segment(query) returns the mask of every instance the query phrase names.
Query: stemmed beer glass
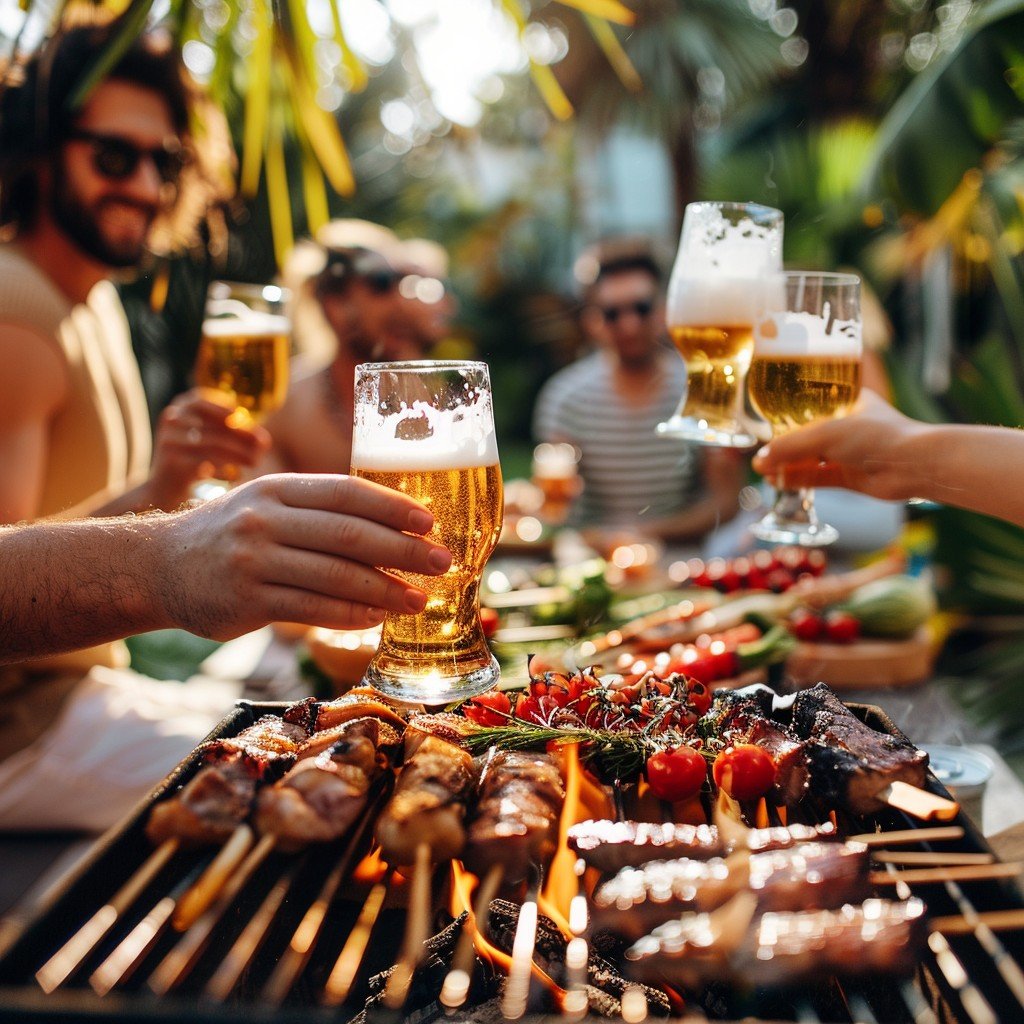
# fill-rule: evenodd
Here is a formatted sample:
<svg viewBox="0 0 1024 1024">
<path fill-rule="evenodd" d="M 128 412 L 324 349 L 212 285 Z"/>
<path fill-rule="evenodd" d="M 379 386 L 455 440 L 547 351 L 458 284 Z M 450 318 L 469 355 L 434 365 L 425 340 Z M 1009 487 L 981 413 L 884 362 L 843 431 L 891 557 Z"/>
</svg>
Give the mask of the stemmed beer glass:
<svg viewBox="0 0 1024 1024">
<path fill-rule="evenodd" d="M 677 256 L 668 287 L 667 314 L 669 332 L 687 367 L 687 389 L 677 412 L 667 421 L 658 425 L 657 433 L 709 445 L 747 448 L 759 443 L 743 410 L 744 379 L 752 356 L 754 319 L 762 304 L 761 295 L 767 279 L 781 271 L 783 214 L 776 209 L 751 203 L 700 202 L 687 205 Z"/>
<path fill-rule="evenodd" d="M 463 699 L 494 686 L 500 671 L 485 639 L 479 617 L 479 591 L 483 568 L 497 541 L 501 527 L 503 508 L 502 482 L 494 430 L 489 370 L 485 363 L 460 361 L 366 363 L 356 367 L 355 414 L 352 454 L 353 474 L 402 492 L 422 502 L 436 517 L 430 538 L 448 547 L 454 559 L 451 568 L 441 578 L 407 574 L 407 578 L 429 594 L 426 607 L 420 614 L 387 614 L 378 651 L 366 672 L 365 681 L 399 699 L 436 706 Z"/>
<path fill-rule="evenodd" d="M 768 291 L 766 307 L 755 328 L 754 357 L 747 378 L 752 405 L 770 423 L 774 437 L 815 420 L 842 416 L 854 405 L 860 392 L 862 340 L 859 278 L 850 274 L 792 271 L 777 277 L 775 288 Z M 818 546 L 830 544 L 838 538 L 838 530 L 816 518 L 813 488 L 785 488 L 785 473 L 772 510 L 751 529 L 763 541 Z"/>
<path fill-rule="evenodd" d="M 202 335 L 195 370 L 196 385 L 209 391 L 220 401 L 234 409 L 227 421 L 234 426 L 246 426 L 259 421 L 283 404 L 288 387 L 291 328 L 284 310 L 288 297 L 286 290 L 274 285 L 254 285 L 215 280 L 208 288 Z M 202 498 L 214 497 L 228 488 L 237 471 L 234 466 L 220 468 L 228 480 L 207 480 L 195 487 L 194 496 Z"/>
</svg>

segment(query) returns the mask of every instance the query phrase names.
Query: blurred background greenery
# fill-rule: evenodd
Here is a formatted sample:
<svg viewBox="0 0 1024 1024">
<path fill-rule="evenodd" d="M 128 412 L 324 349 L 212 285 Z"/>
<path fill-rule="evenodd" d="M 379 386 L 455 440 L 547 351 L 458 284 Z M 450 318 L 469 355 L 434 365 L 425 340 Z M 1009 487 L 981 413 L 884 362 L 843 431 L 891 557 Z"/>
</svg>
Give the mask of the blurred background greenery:
<svg viewBox="0 0 1024 1024">
<path fill-rule="evenodd" d="M 684 205 L 695 198 L 752 199 L 782 208 L 786 216 L 786 260 L 794 265 L 856 268 L 882 300 L 878 334 L 892 337 L 885 355 L 898 404 L 916 417 L 1024 425 L 1024 0 L 376 0 L 97 0 L 123 17 L 125 39 L 148 21 L 161 23 L 179 38 L 188 67 L 226 113 L 239 156 L 240 193 L 202 249 L 160 262 L 124 293 L 154 415 L 189 379 L 199 332 L 202 298 L 211 276 L 258 280 L 270 278 L 293 241 L 333 216 L 362 217 L 388 224 L 403 236 L 431 236 L 449 247 L 461 315 L 450 353 L 477 353 L 493 365 L 499 436 L 509 471 L 523 473 L 532 402 L 540 382 L 579 351 L 571 266 L 582 245 L 607 232 L 643 232 L 659 240 L 671 258 Z M 945 602 L 960 613 L 961 640 L 950 645 L 950 667 L 975 682 L 963 694 L 1024 742 L 1024 703 L 1015 696 L 1024 664 L 1024 533 L 1003 523 L 940 509 L 930 514 Z M 14 61 L 52 28 L 65 5 L 60 0 L 0 4 L 0 39 Z"/>
</svg>

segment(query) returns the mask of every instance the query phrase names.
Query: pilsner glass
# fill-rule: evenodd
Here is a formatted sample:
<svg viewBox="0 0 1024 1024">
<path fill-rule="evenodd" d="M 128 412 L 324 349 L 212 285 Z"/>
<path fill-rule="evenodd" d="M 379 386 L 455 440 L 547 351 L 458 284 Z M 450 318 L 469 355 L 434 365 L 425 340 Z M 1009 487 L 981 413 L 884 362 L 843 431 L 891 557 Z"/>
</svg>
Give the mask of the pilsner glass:
<svg viewBox="0 0 1024 1024">
<path fill-rule="evenodd" d="M 425 609 L 419 614 L 387 614 L 379 647 L 364 679 L 395 698 L 438 706 L 490 689 L 499 679 L 499 669 L 485 638 L 479 616 L 479 591 L 483 568 L 497 541 L 503 514 L 502 483 L 494 431 L 489 371 L 486 363 L 453 361 L 360 364 L 356 369 L 355 414 L 352 454 L 352 474 L 403 492 L 423 503 L 436 517 L 430 538 L 447 547 L 453 555 L 453 566 L 441 578 L 405 573 L 406 578 L 429 594 Z"/>
<path fill-rule="evenodd" d="M 782 275 L 773 299 L 755 328 L 755 350 L 747 381 L 751 403 L 770 424 L 774 437 L 815 420 L 844 416 L 860 393 L 862 337 L 859 302 L 860 280 L 854 275 L 795 271 Z M 772 510 L 752 528 L 754 535 L 765 541 L 818 546 L 833 543 L 838 537 L 837 529 L 817 519 L 812 488 L 789 489 L 784 486 L 785 472 L 781 473 L 782 483 Z"/>
<path fill-rule="evenodd" d="M 753 348 L 753 323 L 762 304 L 761 293 L 767 278 L 781 271 L 783 214 L 776 209 L 751 203 L 700 202 L 687 205 L 677 257 L 670 278 L 667 300 L 667 321 L 670 334 L 687 367 L 687 390 L 675 415 L 657 427 L 657 433 L 715 446 L 750 447 L 759 442 L 743 410 L 743 385 Z"/>
</svg>

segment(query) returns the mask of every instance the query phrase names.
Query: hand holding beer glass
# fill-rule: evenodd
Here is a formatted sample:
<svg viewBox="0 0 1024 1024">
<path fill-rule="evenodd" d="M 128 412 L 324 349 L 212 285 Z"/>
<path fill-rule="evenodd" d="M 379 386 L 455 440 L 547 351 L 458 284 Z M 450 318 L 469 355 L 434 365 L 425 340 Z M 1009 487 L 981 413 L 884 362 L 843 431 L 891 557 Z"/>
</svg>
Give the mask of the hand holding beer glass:
<svg viewBox="0 0 1024 1024">
<path fill-rule="evenodd" d="M 767 278 L 781 271 L 783 216 L 779 210 L 751 203 L 700 202 L 687 205 L 678 252 L 669 283 L 667 305 L 668 330 L 687 367 L 687 389 L 677 413 L 656 428 L 659 434 L 710 445 L 746 448 L 759 443 L 743 411 L 743 387 L 753 348 L 753 323 L 761 305 L 761 293 Z"/>
<path fill-rule="evenodd" d="M 795 271 L 778 276 L 776 287 L 768 292 L 766 307 L 756 326 L 754 356 L 747 379 L 751 403 L 771 425 L 774 437 L 812 421 L 844 416 L 856 402 L 860 391 L 862 340 L 859 300 L 861 283 L 855 275 Z M 839 532 L 816 518 L 813 488 L 786 489 L 784 481 L 772 510 L 752 528 L 755 537 L 770 542 L 820 546 L 835 542 Z"/>
<path fill-rule="evenodd" d="M 201 341 L 195 370 L 196 386 L 209 391 L 216 400 L 234 408 L 227 421 L 231 426 L 244 427 L 260 421 L 283 403 L 287 391 L 290 353 L 290 323 L 284 312 L 287 293 L 275 285 L 252 285 L 214 280 L 208 289 Z M 197 489 L 197 497 L 212 497 L 228 488 L 228 481 L 207 481 Z M 218 468 L 229 481 L 237 475 L 237 467 L 226 466 Z"/>
<path fill-rule="evenodd" d="M 495 438 L 488 366 L 479 362 L 422 362 L 360 364 L 356 369 L 355 416 L 352 452 L 352 474 L 400 491 L 424 504 L 435 516 L 435 525 L 428 537 L 450 549 L 453 559 L 450 570 L 441 577 L 410 575 L 406 578 L 429 594 L 426 607 L 420 614 L 387 614 L 378 651 L 366 672 L 366 681 L 395 698 L 435 706 L 463 699 L 496 685 L 500 670 L 486 642 L 479 618 L 479 590 L 483 568 L 499 537 L 503 507 L 502 483 Z"/>
</svg>

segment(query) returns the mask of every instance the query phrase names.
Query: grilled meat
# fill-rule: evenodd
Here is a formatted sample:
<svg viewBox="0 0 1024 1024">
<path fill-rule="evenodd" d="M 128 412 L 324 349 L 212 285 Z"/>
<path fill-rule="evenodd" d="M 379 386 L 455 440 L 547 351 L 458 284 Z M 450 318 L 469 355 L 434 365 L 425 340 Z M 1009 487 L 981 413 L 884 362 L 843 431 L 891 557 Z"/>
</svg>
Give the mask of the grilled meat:
<svg viewBox="0 0 1024 1024">
<path fill-rule="evenodd" d="M 172 798 L 155 805 L 146 826 L 147 837 L 156 844 L 173 837 L 193 845 L 223 842 L 248 815 L 258 783 L 287 769 L 307 735 L 302 726 L 268 714 L 235 736 L 207 743 L 201 751 L 205 765 Z"/>
<path fill-rule="evenodd" d="M 379 818 L 376 828 L 376 837 L 387 860 L 397 866 L 413 864 L 418 844 L 425 842 L 430 846 L 433 860 L 440 861 L 459 855 L 465 844 L 464 822 L 468 802 L 475 783 L 473 760 L 465 750 L 436 736 L 427 736 L 421 741 L 413 754 L 407 757 L 394 794 Z"/>
<path fill-rule="evenodd" d="M 465 864 L 476 874 L 483 875 L 492 864 L 502 864 L 505 882 L 518 881 L 525 877 L 531 864 L 544 864 L 553 853 L 557 842 L 557 826 L 565 794 L 558 765 L 549 753 L 492 750 L 483 765 L 476 807 L 466 833 Z"/>
<path fill-rule="evenodd" d="M 712 982 L 737 982 L 747 986 L 784 986 L 819 975 L 910 974 L 917 968 L 926 937 L 925 907 L 920 900 L 913 898 L 901 903 L 870 898 L 861 905 L 847 905 L 835 910 L 766 913 L 750 922 L 750 911 L 740 907 L 690 916 L 664 924 L 633 945 L 626 953 L 628 974 L 639 979 L 667 982 L 697 991 Z"/>
<path fill-rule="evenodd" d="M 380 718 L 400 733 L 405 729 L 405 720 L 397 708 L 390 704 L 385 696 L 370 688 L 358 688 L 347 693 L 338 700 L 318 705 L 316 717 L 316 731 L 322 731 L 333 728 L 353 719 L 369 716 Z"/>
<path fill-rule="evenodd" d="M 608 873 L 627 866 L 638 867 L 650 861 L 686 858 L 705 860 L 722 855 L 740 846 L 724 841 L 715 825 L 661 824 L 631 821 L 589 820 L 573 825 L 567 834 L 570 847 L 591 866 Z M 791 847 L 799 843 L 839 838 L 838 832 L 830 822 L 824 825 L 810 826 L 798 824 L 760 829 L 745 829 L 742 847 L 754 853 Z"/>
<path fill-rule="evenodd" d="M 390 743 L 391 752 L 397 750 L 397 737 L 389 726 L 375 718 L 361 718 L 313 736 L 300 753 L 300 760 L 275 786 L 262 789 L 257 799 L 255 823 L 262 833 L 275 835 L 282 850 L 296 850 L 309 843 L 330 841 L 343 835 L 363 813 L 370 785 L 390 764 L 386 744 Z"/>
<path fill-rule="evenodd" d="M 703 862 L 689 859 L 652 862 L 640 868 L 623 868 L 617 875 L 598 886 L 593 895 L 595 928 L 606 928 L 629 938 L 637 938 L 685 911 L 705 912 L 716 908 L 743 890 L 753 894 L 762 912 L 833 907 L 868 896 L 868 848 L 860 843 L 810 842 L 782 849 Z"/>
<path fill-rule="evenodd" d="M 928 755 L 907 742 L 872 729 L 855 717 L 825 684 L 797 693 L 792 710 L 793 726 L 798 735 L 807 739 L 815 791 L 828 805 L 844 807 L 854 814 L 869 814 L 885 806 L 877 795 L 893 782 L 900 781 L 919 787 L 924 786 Z"/>
</svg>

